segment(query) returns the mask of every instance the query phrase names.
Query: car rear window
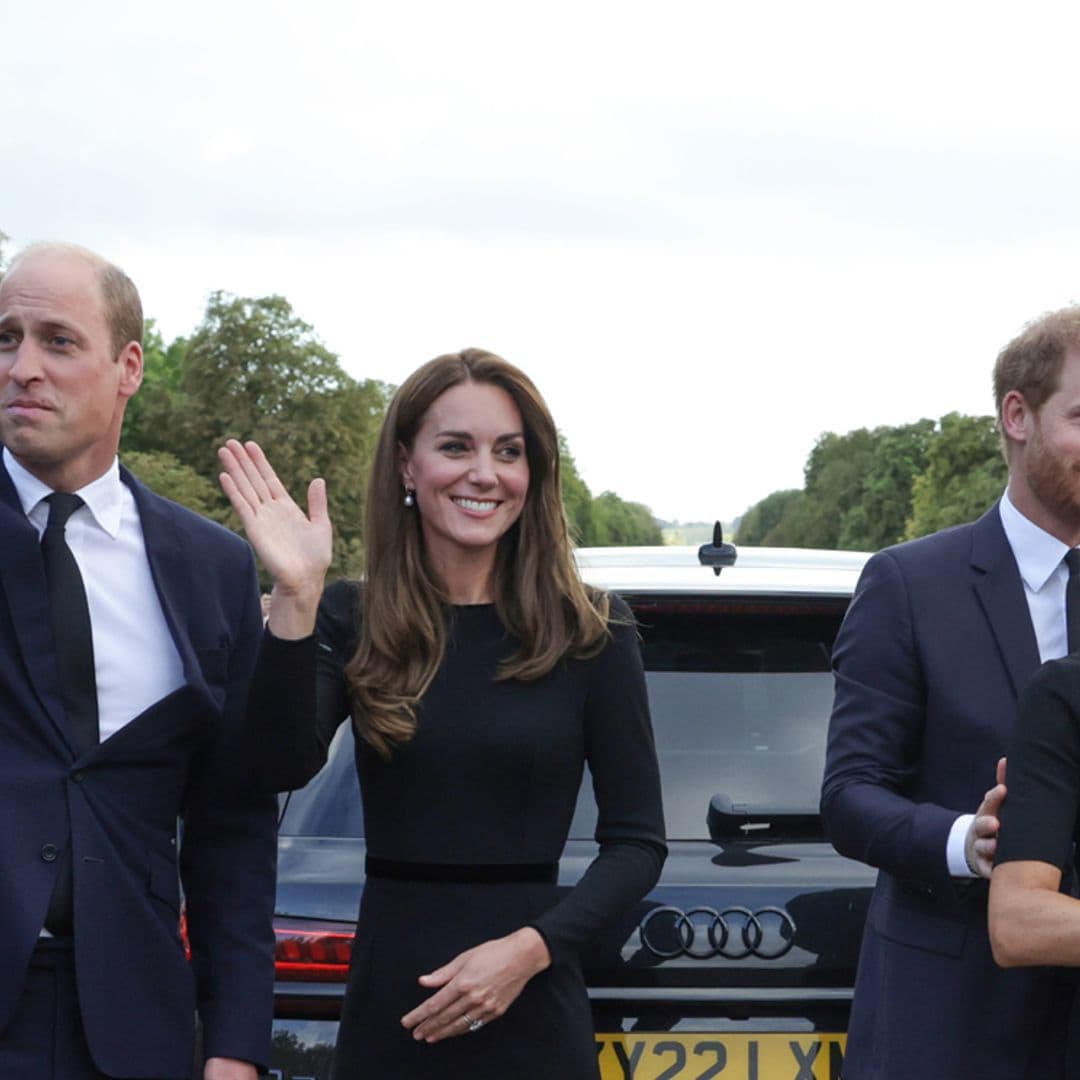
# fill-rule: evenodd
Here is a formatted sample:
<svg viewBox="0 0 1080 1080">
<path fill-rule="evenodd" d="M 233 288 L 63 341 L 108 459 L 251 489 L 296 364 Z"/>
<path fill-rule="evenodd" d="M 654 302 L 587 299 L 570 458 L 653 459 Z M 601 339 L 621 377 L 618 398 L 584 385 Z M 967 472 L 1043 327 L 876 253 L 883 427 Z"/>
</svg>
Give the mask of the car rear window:
<svg viewBox="0 0 1080 1080">
<path fill-rule="evenodd" d="M 832 699 L 831 650 L 848 598 L 744 598 L 652 597 L 627 595 L 640 627 L 645 669 L 662 778 L 668 834 L 671 839 L 707 839 L 709 801 L 718 793 L 760 812 L 816 814 L 823 766 L 827 723 Z M 363 826 L 350 725 L 343 725 L 334 739 L 327 767 L 302 790 L 290 797 L 282 822 L 282 835 L 362 836 Z M 597 816 L 587 775 L 571 829 L 571 838 L 591 838 Z"/>
</svg>

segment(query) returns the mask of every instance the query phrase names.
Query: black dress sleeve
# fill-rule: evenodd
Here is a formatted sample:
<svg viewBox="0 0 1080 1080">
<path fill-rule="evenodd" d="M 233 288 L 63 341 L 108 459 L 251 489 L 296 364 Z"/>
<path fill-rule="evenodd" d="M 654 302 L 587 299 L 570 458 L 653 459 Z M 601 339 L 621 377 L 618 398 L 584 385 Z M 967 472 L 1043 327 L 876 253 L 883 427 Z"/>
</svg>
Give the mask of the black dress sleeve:
<svg viewBox="0 0 1080 1080">
<path fill-rule="evenodd" d="M 276 638 L 266 627 L 249 697 L 249 720 L 256 733 L 254 740 L 257 773 L 263 786 L 276 791 L 290 790 L 304 786 L 324 765 L 332 736 L 350 711 L 344 673 L 345 664 L 355 651 L 359 620 L 359 586 L 356 582 L 342 580 L 327 587 L 321 600 L 314 635 L 292 641 Z"/>
<path fill-rule="evenodd" d="M 1080 800 L 1080 658 L 1068 657 L 1048 662 L 1039 669 L 1021 697 L 1019 716 L 1006 768 L 1007 795 L 1001 813 L 1001 825 L 995 862 L 1030 860 L 1048 863 L 1063 869 L 1070 862 Z"/>
<path fill-rule="evenodd" d="M 624 602 L 612 597 L 612 639 L 592 662 L 585 711 L 586 752 L 598 810 L 596 835 L 601 850 L 577 884 L 558 903 L 532 923 L 546 941 L 554 963 L 564 962 L 579 951 L 604 927 L 614 922 L 655 885 L 667 854 L 659 774 L 639 645 L 633 617 Z"/>
</svg>

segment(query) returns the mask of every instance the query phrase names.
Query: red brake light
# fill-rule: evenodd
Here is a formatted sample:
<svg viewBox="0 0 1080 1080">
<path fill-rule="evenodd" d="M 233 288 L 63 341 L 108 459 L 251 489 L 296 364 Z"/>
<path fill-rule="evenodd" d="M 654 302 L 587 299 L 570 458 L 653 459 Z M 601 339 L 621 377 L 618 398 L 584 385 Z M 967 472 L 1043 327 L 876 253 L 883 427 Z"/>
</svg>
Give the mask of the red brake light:
<svg viewBox="0 0 1080 1080">
<path fill-rule="evenodd" d="M 185 958 L 189 963 L 191 960 L 192 954 L 186 914 L 186 904 L 182 903 L 179 921 L 179 931 L 183 946 Z"/>
<path fill-rule="evenodd" d="M 285 919 L 278 918 L 275 922 L 275 971 L 277 979 L 291 981 L 345 982 L 347 979 L 354 937 L 352 929 L 344 930 L 341 923 Z"/>
</svg>

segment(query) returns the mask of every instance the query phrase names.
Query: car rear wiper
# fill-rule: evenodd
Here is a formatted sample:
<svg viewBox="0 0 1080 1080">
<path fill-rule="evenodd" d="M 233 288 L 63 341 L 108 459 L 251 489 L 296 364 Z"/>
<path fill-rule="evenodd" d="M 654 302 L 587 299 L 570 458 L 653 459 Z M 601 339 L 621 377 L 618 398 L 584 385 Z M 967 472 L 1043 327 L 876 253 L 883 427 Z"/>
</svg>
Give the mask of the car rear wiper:
<svg viewBox="0 0 1080 1080">
<path fill-rule="evenodd" d="M 736 840 L 762 842 L 822 835 L 822 826 L 818 813 L 804 808 L 762 807 L 744 803 L 735 803 L 727 793 L 717 793 L 711 797 L 707 818 L 710 837 L 716 842 Z"/>
</svg>

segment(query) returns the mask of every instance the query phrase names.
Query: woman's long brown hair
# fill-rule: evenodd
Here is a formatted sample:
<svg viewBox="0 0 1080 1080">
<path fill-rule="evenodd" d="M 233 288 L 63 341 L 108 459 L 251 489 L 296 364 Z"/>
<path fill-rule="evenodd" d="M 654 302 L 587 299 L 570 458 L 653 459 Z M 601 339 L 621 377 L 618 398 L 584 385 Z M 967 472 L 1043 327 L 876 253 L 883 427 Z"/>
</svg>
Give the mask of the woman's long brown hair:
<svg viewBox="0 0 1080 1080">
<path fill-rule="evenodd" d="M 575 566 L 560 489 L 558 436 L 554 421 L 536 387 L 524 373 L 494 354 L 475 348 L 437 357 L 419 368 L 400 386 L 389 407 L 376 447 L 366 505 L 366 566 L 358 649 L 345 668 L 358 732 L 383 758 L 411 739 L 417 727 L 416 708 L 440 666 L 447 644 L 449 598 L 425 554 L 418 509 L 404 507 L 398 445 L 410 448 L 429 408 L 448 388 L 470 381 L 498 386 L 512 397 L 522 417 L 530 476 L 526 501 L 519 519 L 500 540 L 495 561 L 495 605 L 504 624 L 521 645 L 500 667 L 498 679 L 537 680 L 566 656 L 588 656 L 600 649 L 607 637 L 608 596 L 583 584 Z"/>
</svg>

